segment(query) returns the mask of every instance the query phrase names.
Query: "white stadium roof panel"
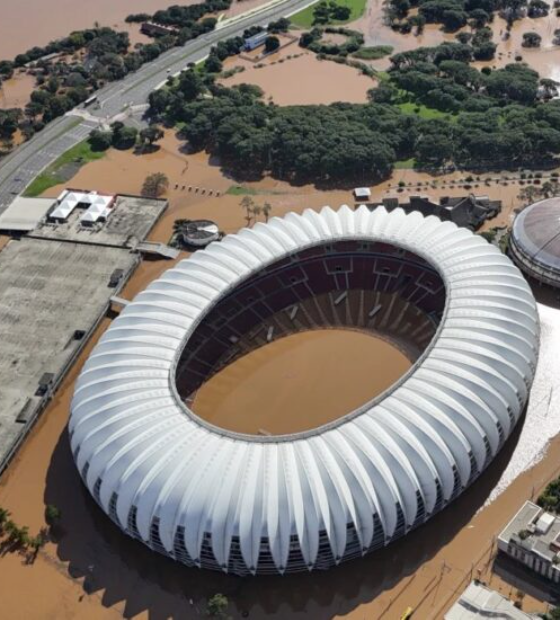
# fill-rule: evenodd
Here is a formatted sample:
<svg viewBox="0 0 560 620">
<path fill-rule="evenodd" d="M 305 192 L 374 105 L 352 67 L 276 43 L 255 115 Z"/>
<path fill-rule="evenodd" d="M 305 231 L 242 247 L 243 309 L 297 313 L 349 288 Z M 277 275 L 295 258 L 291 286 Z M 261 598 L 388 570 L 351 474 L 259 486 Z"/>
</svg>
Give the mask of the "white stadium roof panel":
<svg viewBox="0 0 560 620">
<path fill-rule="evenodd" d="M 77 383 L 70 422 L 71 446 L 81 477 L 104 511 L 126 532 L 156 550 L 188 564 L 242 574 L 323 568 L 380 547 L 421 523 L 465 489 L 496 455 L 522 413 L 536 364 L 539 328 L 535 301 L 521 274 L 506 257 L 483 239 L 450 223 L 413 212 L 341 208 L 287 215 L 224 238 L 167 271 L 123 310 L 92 352 Z M 418 256 L 436 270 L 445 285 L 445 306 L 434 336 L 411 370 L 377 399 L 327 425 L 294 435 L 272 436 L 245 435 L 218 428 L 196 416 L 181 400 L 175 383 L 178 361 L 198 325 L 226 294 L 266 267 L 310 248 L 344 241 L 386 243 Z"/>
</svg>

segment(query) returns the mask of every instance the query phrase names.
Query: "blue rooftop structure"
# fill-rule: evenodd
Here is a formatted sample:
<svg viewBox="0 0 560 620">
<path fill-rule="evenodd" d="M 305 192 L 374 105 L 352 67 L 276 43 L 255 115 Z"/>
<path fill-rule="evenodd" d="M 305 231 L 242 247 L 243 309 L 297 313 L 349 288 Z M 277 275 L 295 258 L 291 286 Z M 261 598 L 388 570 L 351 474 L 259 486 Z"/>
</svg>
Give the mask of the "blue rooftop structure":
<svg viewBox="0 0 560 620">
<path fill-rule="evenodd" d="M 263 31 L 252 36 L 246 39 L 244 46 L 245 51 L 251 51 L 264 44 L 269 34 L 265 31 Z"/>
</svg>

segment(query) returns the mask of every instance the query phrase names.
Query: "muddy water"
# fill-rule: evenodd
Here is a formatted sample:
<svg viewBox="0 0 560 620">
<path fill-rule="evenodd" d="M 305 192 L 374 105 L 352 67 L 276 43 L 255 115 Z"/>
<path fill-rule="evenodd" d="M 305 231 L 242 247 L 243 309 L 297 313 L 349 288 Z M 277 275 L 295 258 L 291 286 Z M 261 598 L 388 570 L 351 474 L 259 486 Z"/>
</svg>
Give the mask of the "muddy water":
<svg viewBox="0 0 560 620">
<path fill-rule="evenodd" d="M 388 342 L 361 332 L 337 329 L 326 329 L 295 334 L 283 338 L 250 353 L 226 367 L 202 386 L 197 393 L 193 408 L 197 415 L 216 425 L 233 431 L 252 434 L 288 434 L 311 429 L 332 421 L 352 411 L 390 387 L 411 365 L 408 359 Z"/>
<path fill-rule="evenodd" d="M 73 30 L 93 27 L 96 22 L 104 26 L 124 27 L 124 19 L 128 14 L 145 12 L 150 13 L 178 3 L 170 0 L 94 0 L 1 0 L 2 15 L 0 22 L 0 59 L 9 59 L 36 45 L 42 46 L 54 39 L 67 35 Z M 262 4 L 267 0 L 247 0 L 243 1 L 233 0 L 232 6 L 228 12 L 229 16 L 238 14 Z M 201 0 L 182 0 L 177 4 L 186 5 L 193 4 Z"/>
<path fill-rule="evenodd" d="M 282 52 L 269 57 L 259 64 L 265 65 L 259 68 L 251 61 L 240 59 L 234 59 L 226 62 L 225 69 L 244 67 L 244 71 L 222 81 L 224 85 L 229 87 L 243 83 L 257 84 L 264 91 L 265 98 L 279 105 L 294 105 L 327 104 L 339 101 L 354 103 L 362 103 L 366 101 L 367 90 L 376 86 L 376 81 L 360 73 L 357 69 L 327 61 L 320 61 L 312 52 L 303 52 L 297 45 L 291 45 Z M 291 55 L 296 57 L 287 58 Z"/>
<path fill-rule="evenodd" d="M 72 187 L 114 193 L 119 192 L 136 194 L 140 192 L 145 177 L 152 172 L 164 172 L 170 180 L 169 200 L 170 205 L 158 229 L 162 241 L 168 241 L 172 233 L 173 220 L 180 218 L 209 218 L 215 220 L 224 232 L 234 232 L 246 224 L 240 203 L 243 196 L 223 195 L 229 188 L 235 186 L 235 181 L 224 174 L 217 162 L 211 160 L 203 153 L 187 154 L 181 141 L 171 132 L 167 132 L 159 151 L 148 155 L 137 155 L 129 151 L 109 151 L 105 158 L 84 166 L 71 181 Z M 486 223 L 482 229 L 511 224 L 515 210 L 520 204 L 517 197 L 522 186 L 510 173 L 481 175 L 470 182 L 466 180 L 469 174 L 460 172 L 435 176 L 406 169 L 397 169 L 387 181 L 372 187 L 372 200 L 379 200 L 388 196 L 396 196 L 405 201 L 410 195 L 425 194 L 434 199 L 444 196 L 457 196 L 469 193 L 484 194 L 502 201 L 502 213 L 495 219 Z M 351 189 L 321 190 L 310 184 L 296 187 L 282 181 L 267 177 L 260 181 L 245 184 L 249 191 L 255 192 L 253 199 L 257 205 L 268 201 L 272 206 L 272 215 L 281 215 L 289 211 L 300 211 L 309 207 L 319 209 L 327 204 L 336 207 L 345 204 L 354 205 Z M 63 185 L 48 190 L 47 195 L 54 197 L 63 189 Z"/>
<path fill-rule="evenodd" d="M 24 73 L 17 74 L 12 78 L 0 83 L 0 108 L 6 109 L 11 108 L 24 108 L 28 102 L 31 94 L 35 87 L 35 77 Z"/>
</svg>

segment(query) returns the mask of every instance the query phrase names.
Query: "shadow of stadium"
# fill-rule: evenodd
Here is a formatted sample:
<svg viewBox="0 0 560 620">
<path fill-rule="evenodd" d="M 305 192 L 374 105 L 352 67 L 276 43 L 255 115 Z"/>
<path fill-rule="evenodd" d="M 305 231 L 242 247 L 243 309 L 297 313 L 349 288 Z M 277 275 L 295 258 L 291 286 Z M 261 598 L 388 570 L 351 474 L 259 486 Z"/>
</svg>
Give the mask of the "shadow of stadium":
<svg viewBox="0 0 560 620">
<path fill-rule="evenodd" d="M 486 500 L 509 462 L 518 441 L 523 422 L 523 418 L 492 464 L 471 487 L 449 506 L 420 528 L 385 548 L 361 559 L 354 560 L 327 571 L 276 577 L 256 577 L 240 578 L 185 567 L 152 551 L 122 533 L 101 511 L 82 484 L 72 459 L 67 430 L 62 433 L 54 451 L 47 474 L 44 503 L 57 505 L 63 513 L 56 553 L 74 579 L 84 578 L 83 587 L 87 594 L 97 594 L 106 608 L 124 602 L 123 616 L 128 619 L 146 611 L 152 620 L 168 618 L 193 618 L 203 616 L 207 599 L 219 591 L 230 599 L 230 612 L 236 617 L 292 617 L 299 613 L 315 618 L 328 619 L 338 614 L 345 615 L 360 605 L 370 601 L 405 578 L 413 575 L 466 525 Z"/>
</svg>

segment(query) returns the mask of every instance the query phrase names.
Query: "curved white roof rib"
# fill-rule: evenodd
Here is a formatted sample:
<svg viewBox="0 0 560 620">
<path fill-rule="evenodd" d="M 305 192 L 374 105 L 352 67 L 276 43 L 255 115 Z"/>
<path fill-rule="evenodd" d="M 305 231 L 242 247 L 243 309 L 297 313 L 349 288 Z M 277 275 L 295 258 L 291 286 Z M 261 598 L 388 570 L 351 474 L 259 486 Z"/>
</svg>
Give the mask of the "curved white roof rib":
<svg viewBox="0 0 560 620">
<path fill-rule="evenodd" d="M 323 568 L 380 547 L 418 525 L 456 496 L 489 464 L 513 429 L 523 409 L 533 377 L 538 350 L 538 315 L 532 293 L 517 268 L 497 249 L 469 231 L 421 214 L 345 207 L 285 216 L 226 237 L 167 271 L 123 310 L 92 352 L 77 382 L 70 421 L 71 447 L 82 478 L 102 509 L 126 532 L 158 551 L 188 564 L 242 574 Z M 436 268 L 445 284 L 446 300 L 442 319 L 432 342 L 413 367 L 395 386 L 361 409 L 320 428 L 289 436 L 247 436 L 217 428 L 198 418 L 180 401 L 175 384 L 176 363 L 196 326 L 218 299 L 265 266 L 309 246 L 346 239 L 388 242 L 417 254 Z"/>
</svg>

